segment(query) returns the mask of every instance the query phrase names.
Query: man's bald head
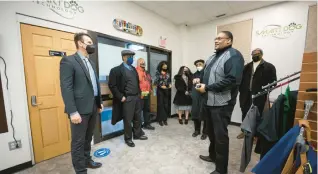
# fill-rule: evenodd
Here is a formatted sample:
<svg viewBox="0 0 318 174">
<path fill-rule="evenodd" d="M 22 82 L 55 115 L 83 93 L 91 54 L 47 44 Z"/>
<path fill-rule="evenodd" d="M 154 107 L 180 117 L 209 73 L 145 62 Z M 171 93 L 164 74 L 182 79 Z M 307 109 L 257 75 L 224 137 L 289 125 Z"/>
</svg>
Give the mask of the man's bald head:
<svg viewBox="0 0 318 174">
<path fill-rule="evenodd" d="M 139 58 L 137 61 L 137 66 L 144 68 L 145 68 L 145 62 L 143 58 Z"/>
</svg>

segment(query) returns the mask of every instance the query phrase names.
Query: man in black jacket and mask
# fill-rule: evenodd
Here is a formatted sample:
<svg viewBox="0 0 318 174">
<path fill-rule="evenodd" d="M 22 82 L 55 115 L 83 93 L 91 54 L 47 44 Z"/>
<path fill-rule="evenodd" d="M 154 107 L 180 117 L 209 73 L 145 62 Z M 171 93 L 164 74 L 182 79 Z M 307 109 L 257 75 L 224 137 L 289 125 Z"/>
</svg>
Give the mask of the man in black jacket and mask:
<svg viewBox="0 0 318 174">
<path fill-rule="evenodd" d="M 192 135 L 193 137 L 197 137 L 201 132 L 201 123 L 203 120 L 203 127 L 201 139 L 204 140 L 207 138 L 206 122 L 204 118 L 202 117 L 201 110 L 203 101 L 203 97 L 201 93 L 199 93 L 193 86 L 192 91 L 192 104 L 191 115 L 192 119 L 194 122 L 195 131 Z M 203 72 L 204 66 L 205 61 L 201 59 L 194 61 L 194 65 L 195 65 L 197 70 L 193 75 L 193 77 L 194 79 L 199 78 L 201 77 Z"/>
<path fill-rule="evenodd" d="M 134 60 L 135 53 L 129 50 L 124 50 L 121 52 L 123 63 L 118 66 L 111 69 L 109 76 L 109 82 L 108 84 L 113 96 L 112 124 L 114 125 L 119 121 L 123 120 L 124 124 L 124 137 L 126 144 L 130 147 L 136 147 L 132 139 L 137 140 L 148 140 L 141 128 L 141 113 L 142 109 L 141 104 L 141 92 L 139 84 L 139 79 L 138 74 L 136 70 L 132 65 Z"/>
<path fill-rule="evenodd" d="M 262 91 L 262 87 L 277 80 L 276 74 L 276 70 L 275 66 L 270 63 L 263 60 L 263 51 L 259 48 L 252 51 L 252 62 L 248 63 L 244 68 L 243 73 L 242 82 L 239 89 L 240 95 L 239 97 L 242 114 L 242 121 L 243 121 L 252 103 L 252 95 L 254 95 L 261 91 Z M 266 100 L 266 95 L 255 98 L 254 103 L 258 108 L 261 116 L 262 114 Z M 243 138 L 245 134 L 241 133 L 236 137 L 239 139 Z"/>
</svg>

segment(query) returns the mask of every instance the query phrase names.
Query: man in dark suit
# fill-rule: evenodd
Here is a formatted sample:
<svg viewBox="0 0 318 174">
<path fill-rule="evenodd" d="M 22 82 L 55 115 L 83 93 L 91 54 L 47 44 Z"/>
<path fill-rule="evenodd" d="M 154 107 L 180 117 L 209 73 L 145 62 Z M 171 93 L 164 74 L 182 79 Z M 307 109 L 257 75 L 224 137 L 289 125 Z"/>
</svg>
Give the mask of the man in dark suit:
<svg viewBox="0 0 318 174">
<path fill-rule="evenodd" d="M 74 40 L 77 50 L 76 54 L 65 57 L 63 57 L 60 63 L 60 82 L 62 95 L 65 106 L 65 111 L 69 116 L 71 123 L 71 131 L 72 137 L 71 148 L 72 160 L 74 168 L 77 174 L 87 174 L 87 168 L 98 168 L 102 166 L 102 164 L 92 160 L 90 154 L 93 132 L 96 122 L 96 118 L 103 108 L 101 99 L 99 82 L 96 71 L 96 66 L 89 58 L 89 54 L 93 54 L 95 50 L 95 47 L 91 38 L 87 33 L 79 33 L 75 35 Z"/>
<path fill-rule="evenodd" d="M 139 83 L 139 79 L 138 74 L 136 70 L 132 65 L 134 58 L 135 53 L 129 50 L 125 50 L 121 52 L 122 56 L 123 63 L 120 65 L 111 69 L 109 76 L 109 82 L 108 84 L 113 96 L 112 124 L 114 125 L 123 119 L 124 121 L 124 136 L 126 144 L 131 147 L 136 146 L 132 140 L 132 134 L 134 134 L 133 139 L 145 140 L 149 139 L 144 135 L 144 133 L 141 128 L 141 109 L 142 111 L 141 102 L 141 93 Z M 133 123 L 133 129 L 131 124 L 131 123 Z"/>
<path fill-rule="evenodd" d="M 252 54 L 252 61 L 245 65 L 243 72 L 242 81 L 239 90 L 240 94 L 239 98 L 242 115 L 242 123 L 252 104 L 252 96 L 262 91 L 262 87 L 277 80 L 276 69 L 274 65 L 268 62 L 263 59 L 263 53 L 262 49 L 258 48 L 254 50 L 253 49 Z M 254 103 L 258 108 L 260 114 L 262 115 L 266 100 L 266 95 L 265 95 L 255 98 Z M 239 139 L 243 139 L 245 134 L 241 133 L 236 137 Z"/>
</svg>

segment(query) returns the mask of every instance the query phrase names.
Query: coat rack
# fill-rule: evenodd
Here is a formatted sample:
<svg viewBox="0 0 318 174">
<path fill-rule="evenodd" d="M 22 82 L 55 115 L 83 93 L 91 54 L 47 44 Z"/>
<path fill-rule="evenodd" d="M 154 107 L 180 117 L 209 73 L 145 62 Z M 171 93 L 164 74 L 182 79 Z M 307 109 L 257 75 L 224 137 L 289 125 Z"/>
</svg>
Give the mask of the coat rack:
<svg viewBox="0 0 318 174">
<path fill-rule="evenodd" d="M 301 73 L 301 71 L 299 71 L 292 74 L 288 75 L 287 76 L 280 79 L 276 81 L 274 81 L 274 82 L 269 84 L 262 87 L 262 89 L 265 89 L 273 86 L 277 84 L 277 83 L 286 79 L 288 79 L 296 75 Z"/>
<path fill-rule="evenodd" d="M 301 71 L 300 71 L 293 73 L 282 78 L 278 80 L 264 86 L 262 86 L 262 89 L 266 89 L 264 91 L 260 92 L 255 95 L 252 95 L 252 99 L 254 99 L 265 94 L 269 94 L 272 91 L 283 86 L 292 82 L 296 80 L 300 79 L 300 77 L 297 77 L 287 81 L 287 82 L 281 84 L 280 83 L 277 87 L 276 84 L 282 81 L 290 78 L 296 75 L 301 73 Z"/>
</svg>

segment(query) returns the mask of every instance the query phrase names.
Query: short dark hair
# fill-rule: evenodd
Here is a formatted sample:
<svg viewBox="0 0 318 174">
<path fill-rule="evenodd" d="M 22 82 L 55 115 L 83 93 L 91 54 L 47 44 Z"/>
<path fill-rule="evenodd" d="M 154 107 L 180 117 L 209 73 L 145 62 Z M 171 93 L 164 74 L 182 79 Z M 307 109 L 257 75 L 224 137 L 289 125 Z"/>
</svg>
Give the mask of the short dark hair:
<svg viewBox="0 0 318 174">
<path fill-rule="evenodd" d="M 78 45 L 78 41 L 83 41 L 83 36 L 87 36 L 92 39 L 92 38 L 89 34 L 81 32 L 80 33 L 76 33 L 74 36 L 74 41 L 77 49 L 79 46 Z"/>
<path fill-rule="evenodd" d="M 204 64 L 206 62 L 202 59 L 198 59 L 200 60 L 196 60 L 194 63 L 195 67 L 196 65 L 196 64 L 200 62 Z"/>
<path fill-rule="evenodd" d="M 221 33 L 225 33 L 223 34 L 227 35 L 228 38 L 231 39 L 232 44 L 233 42 L 233 34 L 229 31 L 221 31 Z"/>
</svg>

